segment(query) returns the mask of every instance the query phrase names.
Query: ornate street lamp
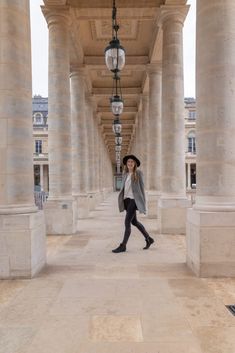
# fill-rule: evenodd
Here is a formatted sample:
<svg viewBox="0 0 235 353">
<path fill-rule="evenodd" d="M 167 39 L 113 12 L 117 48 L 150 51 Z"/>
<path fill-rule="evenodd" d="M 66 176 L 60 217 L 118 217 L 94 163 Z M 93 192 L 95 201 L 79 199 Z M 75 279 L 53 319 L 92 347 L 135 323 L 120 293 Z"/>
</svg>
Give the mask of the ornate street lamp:
<svg viewBox="0 0 235 353">
<path fill-rule="evenodd" d="M 120 134 L 122 129 L 122 125 L 120 120 L 119 119 L 119 115 L 118 118 L 117 116 L 113 122 L 113 127 L 112 125 L 113 131 L 115 134 Z"/>
<path fill-rule="evenodd" d="M 106 47 L 105 52 L 105 60 L 107 68 L 114 73 L 120 71 L 124 67 L 125 63 L 125 52 L 124 48 L 120 45 L 120 42 L 117 36 L 117 33 L 119 29 L 119 25 L 117 23 L 116 18 L 117 10 L 115 4 L 115 0 L 113 0 L 112 21 L 112 39 L 109 44 L 110 45 Z"/>
<path fill-rule="evenodd" d="M 117 14 L 117 10 L 115 4 L 115 0 L 113 0 L 112 19 L 112 39 L 109 44 L 105 49 L 105 59 L 106 65 L 109 70 L 114 73 L 113 80 L 113 84 L 112 95 L 110 98 L 111 109 L 113 114 L 115 117 L 112 128 L 115 135 L 115 147 L 117 168 L 117 172 L 120 173 L 121 155 L 121 147 L 122 139 L 121 135 L 122 125 L 120 119 L 120 115 L 122 114 L 124 105 L 123 102 L 121 88 L 120 77 L 119 73 L 123 68 L 125 64 L 125 49 L 121 46 L 118 38 L 118 34 L 119 26 L 116 18 Z"/>
<path fill-rule="evenodd" d="M 121 145 L 122 143 L 122 137 L 120 133 L 118 133 L 117 135 L 116 133 L 115 140 L 115 144 L 117 145 Z"/>
<path fill-rule="evenodd" d="M 123 102 L 121 89 L 120 78 L 117 74 L 116 72 L 113 78 L 113 89 L 112 96 L 110 99 L 111 106 L 112 112 L 115 116 L 118 116 L 122 114 L 123 110 Z"/>
</svg>

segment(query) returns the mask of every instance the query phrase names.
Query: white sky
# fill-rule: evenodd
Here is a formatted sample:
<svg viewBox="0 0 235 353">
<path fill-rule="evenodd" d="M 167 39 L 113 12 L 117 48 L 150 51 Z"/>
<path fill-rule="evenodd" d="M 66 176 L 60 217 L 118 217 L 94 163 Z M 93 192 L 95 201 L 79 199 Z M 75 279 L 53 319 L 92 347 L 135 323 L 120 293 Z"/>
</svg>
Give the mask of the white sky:
<svg viewBox="0 0 235 353">
<path fill-rule="evenodd" d="M 40 6 L 44 2 L 41 0 L 30 0 L 31 15 L 32 59 L 33 92 L 33 94 L 39 94 L 45 97 L 48 97 L 48 34 L 47 25 L 41 11 Z M 196 9 L 196 0 L 188 0 L 188 2 L 191 6 L 184 25 L 184 69 L 185 91 L 185 97 L 195 97 L 195 42 L 196 44 L 195 35 Z"/>
</svg>

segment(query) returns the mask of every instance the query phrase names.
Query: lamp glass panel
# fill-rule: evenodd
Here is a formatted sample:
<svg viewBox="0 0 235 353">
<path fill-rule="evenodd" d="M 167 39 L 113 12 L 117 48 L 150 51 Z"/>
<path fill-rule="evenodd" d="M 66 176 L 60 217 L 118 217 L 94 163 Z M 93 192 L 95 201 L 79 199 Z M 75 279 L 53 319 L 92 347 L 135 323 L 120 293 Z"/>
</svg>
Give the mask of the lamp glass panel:
<svg viewBox="0 0 235 353">
<path fill-rule="evenodd" d="M 112 113 L 115 115 L 121 115 L 123 111 L 123 102 L 121 101 L 113 101 L 111 104 L 112 109 Z"/>
<path fill-rule="evenodd" d="M 111 71 L 119 70 L 120 71 L 124 67 L 125 63 L 125 52 L 123 49 L 119 48 L 111 48 L 105 51 L 105 60 L 107 68 Z"/>
<path fill-rule="evenodd" d="M 119 123 L 114 123 L 113 126 L 113 132 L 116 134 L 121 133 L 122 127 L 123 126 Z"/>
</svg>

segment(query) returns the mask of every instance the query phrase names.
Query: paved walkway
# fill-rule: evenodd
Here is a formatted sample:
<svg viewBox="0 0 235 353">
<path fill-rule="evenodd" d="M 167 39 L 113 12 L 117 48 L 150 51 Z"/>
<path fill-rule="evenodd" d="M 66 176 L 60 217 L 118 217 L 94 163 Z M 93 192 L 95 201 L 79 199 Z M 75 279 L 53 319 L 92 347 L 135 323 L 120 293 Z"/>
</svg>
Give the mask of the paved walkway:
<svg viewBox="0 0 235 353">
<path fill-rule="evenodd" d="M 226 309 L 225 304 L 235 304 L 235 279 L 197 279 L 185 266 L 185 238 L 181 236 L 167 236 L 157 235 L 155 231 L 155 221 L 142 216 L 141 219 L 156 241 L 153 247 L 146 251 L 142 250 L 144 242 L 137 230 L 133 230 L 126 253 L 112 254 L 110 250 L 118 245 L 122 237 L 124 213 L 120 215 L 117 209 L 117 194 L 113 194 L 92 213 L 90 219 L 79 221 L 80 233 L 72 236 L 48 236 L 48 265 L 37 278 L 30 280 L 0 281 L 0 353 L 235 353 L 235 318 Z"/>
</svg>

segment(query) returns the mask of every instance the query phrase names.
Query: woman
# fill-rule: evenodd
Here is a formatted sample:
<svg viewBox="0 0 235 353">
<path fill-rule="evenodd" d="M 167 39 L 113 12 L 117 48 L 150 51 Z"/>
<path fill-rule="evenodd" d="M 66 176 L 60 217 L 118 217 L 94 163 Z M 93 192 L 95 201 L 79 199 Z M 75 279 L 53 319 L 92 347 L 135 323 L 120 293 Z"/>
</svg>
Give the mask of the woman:
<svg viewBox="0 0 235 353">
<path fill-rule="evenodd" d="M 144 237 L 145 237 L 146 245 L 143 249 L 147 249 L 154 243 L 154 239 L 150 237 L 143 225 L 137 220 L 136 214 L 136 210 L 139 210 L 140 213 L 146 213 L 145 196 L 143 179 L 143 175 L 141 171 L 137 169 L 140 165 L 138 158 L 133 155 L 128 155 L 123 158 L 124 169 L 125 175 L 124 173 L 123 184 L 121 190 L 118 197 L 119 208 L 120 212 L 126 210 L 125 225 L 125 230 L 124 237 L 122 243 L 115 249 L 111 252 L 117 253 L 126 251 L 126 247 L 129 237 L 131 233 L 131 224 L 137 227 Z"/>
</svg>

